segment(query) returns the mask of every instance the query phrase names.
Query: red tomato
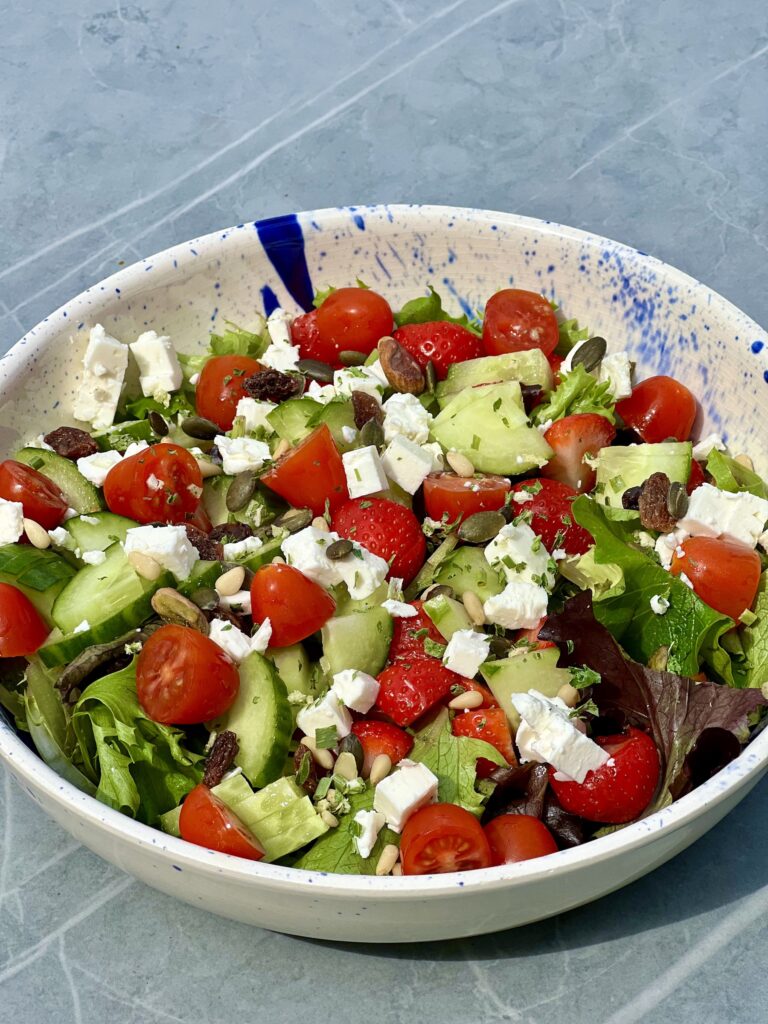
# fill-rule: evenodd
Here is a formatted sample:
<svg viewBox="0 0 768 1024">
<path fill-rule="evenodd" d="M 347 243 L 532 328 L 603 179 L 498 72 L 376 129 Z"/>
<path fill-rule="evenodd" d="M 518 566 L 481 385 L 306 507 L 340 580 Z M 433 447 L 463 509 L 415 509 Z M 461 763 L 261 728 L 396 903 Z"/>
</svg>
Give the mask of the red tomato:
<svg viewBox="0 0 768 1024">
<path fill-rule="evenodd" d="M 250 587 L 253 619 L 260 622 L 269 617 L 272 627 L 271 646 L 281 648 L 299 642 L 317 631 L 334 613 L 336 605 L 334 600 L 325 589 L 295 568 L 284 564 L 263 565 L 255 574 Z"/>
<path fill-rule="evenodd" d="M 424 647 L 424 640 L 429 639 L 442 645 L 445 641 L 443 637 L 437 629 L 431 619 L 423 609 L 423 602 L 418 600 L 410 603 L 417 611 L 417 615 L 407 618 L 395 618 L 393 625 L 393 634 L 389 652 L 389 662 L 431 657 L 426 654 Z M 426 635 L 421 632 L 427 630 Z"/>
<path fill-rule="evenodd" d="M 435 658 L 420 658 L 409 662 L 400 660 L 384 670 L 378 677 L 380 689 L 375 707 L 377 711 L 386 715 L 400 726 L 407 726 L 411 724 L 433 706 L 451 696 L 451 688 L 463 684 L 462 677 L 444 667 L 441 661 Z"/>
<path fill-rule="evenodd" d="M 557 379 L 561 369 L 564 358 L 553 351 L 547 358 L 555 378 L 555 384 L 557 384 Z"/>
<path fill-rule="evenodd" d="M 687 494 L 692 494 L 694 490 L 706 481 L 705 473 L 701 465 L 697 460 L 693 459 L 691 463 L 691 469 L 689 479 L 687 486 Z"/>
<path fill-rule="evenodd" d="M 346 477 L 342 460 L 327 424 L 322 424 L 277 462 L 275 466 L 261 477 L 261 481 L 295 507 L 310 508 L 315 516 L 324 514 L 327 501 L 331 512 L 348 500 Z"/>
<path fill-rule="evenodd" d="M 426 542 L 419 520 L 410 509 L 388 499 L 366 498 L 356 498 L 348 501 L 335 510 L 332 519 L 332 529 L 342 537 L 356 541 L 373 553 L 391 563 L 388 576 L 403 578 L 406 585 L 414 578 L 424 562 L 426 555 Z"/>
<path fill-rule="evenodd" d="M 410 817 L 404 826 L 400 846 L 403 875 L 419 875 L 471 870 L 489 867 L 492 863 L 489 843 L 478 820 L 469 812 L 455 804 L 437 803 L 422 808 Z"/>
<path fill-rule="evenodd" d="M 0 465 L 0 497 L 8 501 L 22 503 L 24 517 L 34 520 L 47 530 L 55 529 L 62 522 L 68 506 L 60 489 L 48 478 L 31 467 L 13 460 L 5 460 Z"/>
<path fill-rule="evenodd" d="M 514 765 L 518 763 L 512 742 L 510 730 L 506 714 L 501 707 L 495 708 L 482 708 L 467 710 L 460 712 L 452 719 L 452 732 L 454 736 L 462 736 L 482 740 L 488 743 L 499 751 L 509 764 Z"/>
<path fill-rule="evenodd" d="M 684 573 L 693 585 L 694 591 L 706 604 L 725 615 L 737 620 L 754 602 L 761 574 L 761 561 L 757 552 L 741 542 L 727 538 L 693 537 L 682 542 L 683 557 L 674 556 L 670 570 L 673 575 L 678 576 Z"/>
<path fill-rule="evenodd" d="M 320 343 L 317 322 L 318 309 L 314 309 L 295 318 L 291 326 L 292 343 L 299 347 L 302 358 L 324 361 L 323 356 L 324 351 Z"/>
<path fill-rule="evenodd" d="M 533 650 L 542 650 L 557 646 L 552 642 L 539 639 L 539 632 L 547 620 L 544 616 L 536 626 L 529 629 L 522 629 L 517 631 L 514 636 L 515 642 L 525 641 L 531 645 Z"/>
<path fill-rule="evenodd" d="M 369 776 L 371 767 L 375 758 L 381 754 L 386 754 L 394 765 L 404 758 L 408 756 L 413 746 L 413 739 L 407 732 L 388 722 L 373 720 L 360 720 L 353 723 L 352 732 L 359 738 L 364 753 L 363 773 L 365 777 Z"/>
<path fill-rule="evenodd" d="M 347 350 L 368 354 L 375 348 L 382 337 L 390 335 L 393 327 L 393 313 L 386 300 L 378 293 L 370 289 L 355 287 L 345 287 L 332 292 L 323 302 L 317 311 L 316 323 L 317 333 L 315 348 L 318 354 L 314 357 L 339 367 L 339 352 Z"/>
<path fill-rule="evenodd" d="M 247 393 L 244 388 L 244 380 L 263 369 L 255 359 L 242 355 L 213 356 L 205 363 L 195 390 L 195 405 L 198 414 L 212 421 L 224 431 L 231 430 L 235 416 L 237 404 Z"/>
<path fill-rule="evenodd" d="M 555 314 L 549 302 L 540 294 L 522 289 L 504 289 L 494 294 L 488 301 L 485 311 L 483 330 L 483 343 L 487 353 L 494 354 L 539 348 L 548 356 L 553 352 L 559 341 L 559 329 Z"/>
<path fill-rule="evenodd" d="M 458 516 L 467 517 L 480 511 L 501 509 L 504 505 L 506 497 L 511 488 L 511 482 L 504 477 L 489 475 L 466 478 L 458 477 L 450 472 L 430 474 L 424 481 L 424 499 L 426 515 L 439 522 L 447 514 L 446 522 L 454 522 Z"/>
<path fill-rule="evenodd" d="M 199 783 L 187 796 L 183 802 L 179 819 L 179 829 L 182 838 L 191 843 L 220 852 L 253 860 L 260 860 L 264 855 L 264 851 L 254 836 L 245 827 L 237 816 L 205 785 Z"/>
<path fill-rule="evenodd" d="M 155 721 L 165 724 L 185 725 L 204 722 L 224 714 L 235 701 L 239 688 L 239 677 L 237 668 L 225 652 L 210 639 L 194 629 L 177 625 L 163 625 L 146 640 L 138 657 L 136 670 L 138 699 L 146 714 Z"/>
<path fill-rule="evenodd" d="M 20 590 L 6 583 L 0 583 L 0 657 L 13 657 L 31 655 L 42 645 L 48 635 L 49 630 L 34 606 Z"/>
<path fill-rule="evenodd" d="M 448 322 L 429 322 L 405 325 L 395 330 L 393 336 L 417 361 L 423 369 L 431 361 L 435 368 L 437 378 L 441 380 L 445 378 L 449 367 L 453 364 L 484 356 L 484 351 L 480 338 L 460 325 Z"/>
<path fill-rule="evenodd" d="M 578 491 L 559 480 L 543 478 L 518 482 L 514 485 L 513 492 L 531 496 L 523 503 L 514 502 L 512 507 L 521 514 L 530 513 L 530 525 L 534 532 L 541 537 L 546 548 L 551 552 L 558 548 L 564 549 L 569 555 L 580 555 L 587 551 L 593 542 L 589 533 L 574 521 L 572 510 L 572 500 L 578 496 Z"/>
<path fill-rule="evenodd" d="M 529 815 L 519 814 L 503 814 L 490 822 L 483 828 L 491 850 L 493 865 L 513 863 L 535 858 L 557 852 L 557 845 L 550 831 L 539 819 Z"/>
<path fill-rule="evenodd" d="M 617 403 L 616 410 L 627 426 L 636 432 L 645 443 L 659 443 L 671 437 L 684 442 L 690 437 L 697 410 L 696 398 L 683 384 L 667 376 L 656 376 L 644 380 L 634 387 L 630 396 Z"/>
<path fill-rule="evenodd" d="M 160 522 L 178 524 L 193 520 L 199 506 L 202 492 L 202 475 L 194 457 L 183 447 L 166 442 L 162 442 L 142 450 L 123 460 L 110 470 L 104 483 L 104 497 L 110 511 L 144 523 Z"/>
<path fill-rule="evenodd" d="M 543 436 L 555 454 L 540 471 L 543 477 L 560 481 L 582 494 L 594 488 L 596 473 L 584 460 L 585 455 L 595 456 L 602 447 L 610 445 L 616 436 L 616 430 L 606 418 L 597 413 L 571 415 L 554 422 Z"/>
<path fill-rule="evenodd" d="M 634 820 L 647 807 L 655 792 L 660 776 L 659 756 L 653 740 L 645 733 L 635 728 L 629 728 L 626 734 L 596 737 L 595 741 L 610 755 L 610 760 L 594 771 L 589 772 L 583 782 L 558 780 L 556 770 L 549 768 L 550 783 L 561 806 L 567 811 L 591 821 L 609 824 L 621 824 Z"/>
</svg>

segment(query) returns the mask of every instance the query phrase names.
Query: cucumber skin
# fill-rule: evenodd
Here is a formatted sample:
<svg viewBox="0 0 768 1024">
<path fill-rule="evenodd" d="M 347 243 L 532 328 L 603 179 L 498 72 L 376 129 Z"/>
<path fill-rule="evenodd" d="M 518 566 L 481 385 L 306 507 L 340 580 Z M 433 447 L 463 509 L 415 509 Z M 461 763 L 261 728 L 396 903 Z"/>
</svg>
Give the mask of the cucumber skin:
<svg viewBox="0 0 768 1024">
<path fill-rule="evenodd" d="M 99 490 L 82 476 L 73 462 L 47 450 L 32 448 L 22 448 L 14 456 L 15 460 L 35 469 L 58 486 L 69 505 L 81 514 L 91 514 L 102 510 L 104 506 Z"/>
<path fill-rule="evenodd" d="M 31 547 L 14 544 L 0 547 L 0 581 L 15 587 L 27 596 L 38 612 L 50 623 L 52 609 L 58 595 L 76 573 L 66 561 L 50 550 L 39 550 Z M 50 572 L 52 578 L 50 584 L 43 589 L 29 584 L 35 581 L 35 571 Z M 7 571 L 9 567 L 13 567 L 14 571 Z"/>
</svg>

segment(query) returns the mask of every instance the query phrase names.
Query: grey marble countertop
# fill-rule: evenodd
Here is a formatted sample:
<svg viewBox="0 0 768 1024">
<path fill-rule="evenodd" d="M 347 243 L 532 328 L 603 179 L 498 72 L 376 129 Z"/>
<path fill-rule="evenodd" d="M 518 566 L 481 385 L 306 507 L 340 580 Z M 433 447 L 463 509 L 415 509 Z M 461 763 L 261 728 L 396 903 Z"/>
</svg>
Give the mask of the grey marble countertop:
<svg viewBox="0 0 768 1024">
<path fill-rule="evenodd" d="M 651 252 L 712 285 L 763 324 L 768 323 L 766 180 L 768 145 L 768 17 L 763 0 L 732 0 L 726 7 L 689 0 L 314 0 L 219 0 L 37 0 L 25 5 L 0 4 L 0 340 L 3 350 L 53 308 L 126 262 L 223 225 L 292 210 L 374 201 L 435 202 L 511 210 L 585 227 Z M 651 1022 L 756 1024 L 766 1019 L 768 786 L 760 786 L 726 821 L 676 860 L 621 892 L 555 920 L 489 937 L 417 947 L 348 947 L 280 936 L 224 921 L 157 894 L 80 848 L 2 775 L 3 823 L 0 844 L 0 1018 L 20 1024 L 142 1024 L 293 1020 L 382 1021 Z"/>
</svg>

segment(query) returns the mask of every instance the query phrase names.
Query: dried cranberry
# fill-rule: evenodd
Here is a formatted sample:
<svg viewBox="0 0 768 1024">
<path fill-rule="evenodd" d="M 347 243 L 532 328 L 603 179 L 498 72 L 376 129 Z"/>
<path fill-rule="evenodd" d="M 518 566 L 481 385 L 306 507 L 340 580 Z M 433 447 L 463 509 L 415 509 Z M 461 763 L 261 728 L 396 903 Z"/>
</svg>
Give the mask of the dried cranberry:
<svg viewBox="0 0 768 1024">
<path fill-rule="evenodd" d="M 88 433 L 76 427 L 62 426 L 45 435 L 44 440 L 58 455 L 74 461 L 95 454 L 99 451 L 98 445 Z"/>
</svg>

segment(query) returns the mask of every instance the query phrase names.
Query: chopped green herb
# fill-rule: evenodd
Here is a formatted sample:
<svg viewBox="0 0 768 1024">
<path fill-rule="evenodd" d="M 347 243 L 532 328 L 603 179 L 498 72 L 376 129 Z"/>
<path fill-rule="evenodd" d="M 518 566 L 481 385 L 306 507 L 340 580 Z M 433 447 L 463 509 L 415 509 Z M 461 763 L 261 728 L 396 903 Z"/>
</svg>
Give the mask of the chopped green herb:
<svg viewBox="0 0 768 1024">
<path fill-rule="evenodd" d="M 330 749 L 335 747 L 338 742 L 338 731 L 335 725 L 325 727 L 315 730 L 315 741 L 317 749 Z"/>
</svg>

